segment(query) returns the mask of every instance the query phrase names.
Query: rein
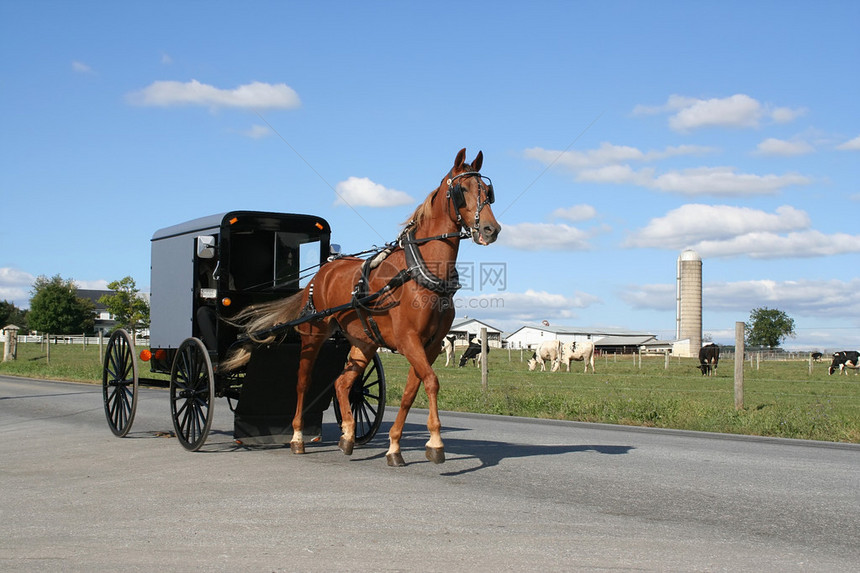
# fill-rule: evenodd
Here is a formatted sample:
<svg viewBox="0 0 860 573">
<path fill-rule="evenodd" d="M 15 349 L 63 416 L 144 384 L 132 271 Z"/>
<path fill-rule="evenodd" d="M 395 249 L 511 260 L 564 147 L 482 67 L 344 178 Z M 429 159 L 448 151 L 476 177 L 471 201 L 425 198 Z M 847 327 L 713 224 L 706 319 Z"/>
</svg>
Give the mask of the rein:
<svg viewBox="0 0 860 573">
<path fill-rule="evenodd" d="M 456 214 L 457 231 L 421 238 L 414 238 L 415 220 L 409 221 L 397 239 L 381 248 L 367 250 L 355 255 L 375 253 L 364 261 L 350 302 L 320 311 L 315 308 L 313 301 L 313 281 L 308 286 L 308 299 L 305 307 L 299 317 L 257 332 L 239 336 L 232 346 L 277 333 L 310 321 L 320 319 L 341 311 L 355 310 L 369 338 L 380 346 L 391 348 L 385 341 L 370 313 L 388 308 L 367 308 L 372 303 L 410 280 L 415 280 L 417 284 L 443 297 L 451 297 L 460 287 L 457 270 L 453 266 L 451 279 L 442 279 L 431 271 L 417 247 L 428 242 L 440 240 L 472 238 L 474 232 L 479 233 L 479 222 L 482 209 L 493 202 L 492 182 L 485 186 L 482 175 L 475 170 L 452 176 L 449 171 L 447 181 L 448 189 L 447 194 L 449 213 L 452 206 Z M 475 213 L 474 228 L 464 225 L 454 196 L 459 185 L 453 185 L 458 178 L 478 176 L 479 194 Z M 395 247 L 403 248 L 407 268 L 400 271 L 379 290 L 370 294 L 367 290 L 370 278 L 370 271 L 381 263 Z M 485 201 L 480 200 L 481 190 L 485 195 Z M 362 309 L 368 312 L 368 317 L 363 314 Z M 462 188 L 459 192 L 462 202 Z"/>
</svg>

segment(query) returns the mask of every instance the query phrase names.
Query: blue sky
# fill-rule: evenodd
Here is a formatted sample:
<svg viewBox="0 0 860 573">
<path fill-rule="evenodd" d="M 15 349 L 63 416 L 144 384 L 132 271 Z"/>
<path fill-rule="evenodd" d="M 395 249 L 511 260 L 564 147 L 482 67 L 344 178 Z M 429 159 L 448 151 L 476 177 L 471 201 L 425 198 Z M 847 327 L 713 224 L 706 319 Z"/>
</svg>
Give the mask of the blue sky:
<svg viewBox="0 0 860 573">
<path fill-rule="evenodd" d="M 128 275 L 145 291 L 149 289 L 150 239 L 155 229 L 232 208 L 313 213 L 328 218 L 345 253 L 392 241 L 417 202 L 439 184 L 460 148 L 484 152 L 484 174 L 493 179 L 497 199 L 493 210 L 503 226 L 499 241 L 488 248 L 464 243 L 459 260 L 476 271 L 472 286 L 460 291 L 460 316 L 473 316 L 507 330 L 547 320 L 554 325 L 621 328 L 675 337 L 675 259 L 689 246 L 703 258 L 703 331 L 718 342 L 732 342 L 735 321 L 746 321 L 753 307 L 779 308 L 796 320 L 797 336 L 784 342 L 788 349 L 860 348 L 860 116 L 857 105 L 860 82 L 860 2 L 252 2 L 35 2 L 0 3 L 0 101 L 3 111 L 0 171 L 0 298 L 26 308 L 35 276 L 58 274 L 93 289 Z"/>
</svg>

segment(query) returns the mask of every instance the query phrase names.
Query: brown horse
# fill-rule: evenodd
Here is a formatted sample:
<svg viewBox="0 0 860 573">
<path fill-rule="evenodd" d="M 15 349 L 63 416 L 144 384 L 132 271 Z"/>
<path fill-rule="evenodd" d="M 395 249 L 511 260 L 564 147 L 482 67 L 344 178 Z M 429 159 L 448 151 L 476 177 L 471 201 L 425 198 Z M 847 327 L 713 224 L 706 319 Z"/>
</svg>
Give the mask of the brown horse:
<svg viewBox="0 0 860 573">
<path fill-rule="evenodd" d="M 355 438 L 355 424 L 348 396 L 353 383 L 360 377 L 379 348 L 386 347 L 405 356 L 410 364 L 407 382 L 396 419 L 389 433 L 390 445 L 386 455 L 388 466 L 404 466 L 400 442 L 405 421 L 422 381 L 429 401 L 428 427 L 430 438 L 426 445 L 426 457 L 435 463 L 443 463 L 445 459 L 437 401 L 439 381 L 432 367 L 455 316 L 453 295 L 458 287 L 455 265 L 461 238 L 470 238 L 477 244 L 488 245 L 496 240 L 501 227 L 489 207 L 495 197 L 491 182 L 480 174 L 483 156 L 480 151 L 471 164 L 465 162 L 466 149 L 462 149 L 456 156 L 453 167 L 407 221 L 396 245 L 367 261 L 353 257 L 338 258 L 323 265 L 309 284 L 300 292 L 288 298 L 248 310 L 240 317 L 245 332 L 254 333 L 309 315 L 314 318 L 295 327 L 302 337 L 297 384 L 297 403 L 290 449 L 295 453 L 304 453 L 302 409 L 313 366 L 322 345 L 336 330 L 340 330 L 352 345 L 345 368 L 334 383 L 342 420 L 339 447 L 347 455 L 352 454 Z M 249 362 L 250 350 L 241 348 L 220 365 L 223 370 L 232 369 Z M 370 302 L 360 304 L 362 295 L 382 293 Z M 345 307 L 326 316 L 318 310 Z"/>
</svg>

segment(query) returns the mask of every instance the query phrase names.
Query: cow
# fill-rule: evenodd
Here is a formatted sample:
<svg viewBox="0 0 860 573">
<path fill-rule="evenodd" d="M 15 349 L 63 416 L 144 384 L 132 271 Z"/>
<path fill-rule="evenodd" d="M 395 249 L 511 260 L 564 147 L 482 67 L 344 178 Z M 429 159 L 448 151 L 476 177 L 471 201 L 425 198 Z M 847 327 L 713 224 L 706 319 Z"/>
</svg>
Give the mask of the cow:
<svg viewBox="0 0 860 573">
<path fill-rule="evenodd" d="M 568 373 L 570 371 L 570 361 L 580 361 L 584 362 L 584 371 L 586 374 L 590 363 L 592 373 L 594 373 L 594 347 L 593 343 L 589 341 L 579 342 L 574 341 L 563 345 L 562 355 L 560 361 L 561 364 L 566 365 Z"/>
<path fill-rule="evenodd" d="M 698 367 L 702 372 L 703 377 L 704 375 L 710 376 L 715 374 L 718 365 L 720 352 L 719 346 L 713 343 L 711 343 L 702 347 L 699 352 L 699 358 L 700 364 Z"/>
<path fill-rule="evenodd" d="M 532 358 L 528 362 L 528 367 L 529 371 L 534 371 L 539 363 L 541 371 L 546 371 L 545 361 L 549 360 L 552 367 L 552 371 L 557 371 L 561 354 L 561 349 L 562 343 L 558 340 L 546 341 L 541 343 L 533 354 Z"/>
<path fill-rule="evenodd" d="M 464 367 L 468 360 L 472 359 L 476 367 L 480 365 L 482 357 L 482 346 L 480 338 L 477 337 L 472 340 L 464 353 L 461 357 L 459 363 L 459 367 Z M 487 354 L 489 354 L 489 344 L 487 350 Z"/>
<path fill-rule="evenodd" d="M 443 349 L 445 353 L 446 358 L 445 367 L 452 365 L 455 361 L 454 344 L 456 339 L 456 335 L 452 335 L 448 334 L 450 335 L 446 335 L 443 341 Z"/>
<path fill-rule="evenodd" d="M 815 362 L 821 362 L 823 355 L 821 352 L 811 352 L 811 359 Z"/>
<path fill-rule="evenodd" d="M 833 354 L 833 359 L 828 371 L 830 375 L 834 374 L 837 369 L 840 373 L 845 372 L 846 376 L 848 374 L 847 369 L 851 369 L 855 370 L 855 376 L 860 368 L 860 353 L 857 351 L 840 351 Z"/>
</svg>

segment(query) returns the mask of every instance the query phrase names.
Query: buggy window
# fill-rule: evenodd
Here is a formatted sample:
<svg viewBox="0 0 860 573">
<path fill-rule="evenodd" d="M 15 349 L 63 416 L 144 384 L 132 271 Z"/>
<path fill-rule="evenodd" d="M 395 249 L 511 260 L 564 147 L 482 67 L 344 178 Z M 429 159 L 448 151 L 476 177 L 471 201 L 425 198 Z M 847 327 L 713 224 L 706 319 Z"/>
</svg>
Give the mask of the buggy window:
<svg viewBox="0 0 860 573">
<path fill-rule="evenodd" d="M 238 290 L 261 292 L 276 290 L 298 290 L 308 282 L 309 278 L 303 275 L 312 274 L 320 259 L 320 242 L 317 237 L 310 237 L 304 233 L 278 232 L 254 230 L 233 234 L 231 250 L 231 276 L 232 286 Z"/>
<path fill-rule="evenodd" d="M 320 259 L 320 241 L 315 237 L 310 237 L 304 233 L 276 232 L 274 238 L 275 245 L 274 266 L 274 288 L 297 290 L 305 286 L 316 269 L 315 268 Z"/>
</svg>

